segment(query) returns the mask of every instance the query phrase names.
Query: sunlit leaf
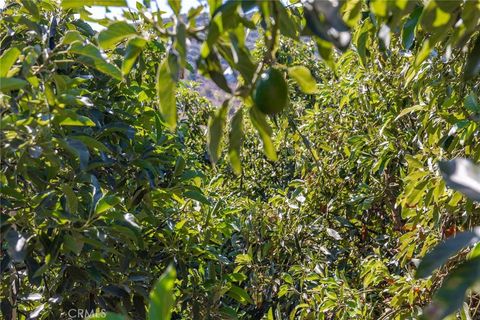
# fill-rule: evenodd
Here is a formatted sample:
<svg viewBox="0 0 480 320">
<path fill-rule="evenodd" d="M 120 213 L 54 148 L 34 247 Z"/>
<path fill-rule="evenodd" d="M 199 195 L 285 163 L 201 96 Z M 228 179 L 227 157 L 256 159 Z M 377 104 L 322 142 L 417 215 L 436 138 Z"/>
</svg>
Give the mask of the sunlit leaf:
<svg viewBox="0 0 480 320">
<path fill-rule="evenodd" d="M 277 155 L 271 138 L 272 134 L 272 130 L 266 119 L 265 115 L 254 107 L 250 108 L 250 118 L 254 126 L 258 132 L 263 143 L 263 147 L 265 154 L 270 160 L 275 161 L 277 160 Z"/>
<path fill-rule="evenodd" d="M 145 39 L 136 37 L 136 38 L 131 39 L 127 44 L 127 45 L 121 69 L 123 75 L 127 75 L 130 72 L 138 57 L 141 53 L 146 44 L 146 40 Z"/>
<path fill-rule="evenodd" d="M 8 72 L 10 69 L 14 64 L 18 58 L 20 54 L 20 50 L 14 47 L 6 50 L 4 52 L 0 57 L 0 79 L 7 76 Z M 1 82 L 4 80 L 0 80 L 0 84 L 1 86 Z"/>
<path fill-rule="evenodd" d="M 131 25 L 123 21 L 118 21 L 112 23 L 105 29 L 98 33 L 98 43 L 102 49 L 110 49 L 114 47 L 119 42 L 123 40 L 136 34 L 135 28 Z"/>
<path fill-rule="evenodd" d="M 117 197 L 113 195 L 106 195 L 97 202 L 95 209 L 95 214 L 100 214 L 112 208 L 121 202 L 121 200 Z"/>
<path fill-rule="evenodd" d="M 173 12 L 177 15 L 179 15 L 181 10 L 181 0 L 168 0 L 168 3 Z"/>
<path fill-rule="evenodd" d="M 170 265 L 158 280 L 155 285 L 153 289 L 150 293 L 150 303 L 148 313 L 148 320 L 156 320 L 160 319 L 165 320 L 170 320 L 172 311 L 174 304 L 175 299 L 174 297 L 173 290 L 176 278 L 176 271 L 174 267 Z"/>
<path fill-rule="evenodd" d="M 95 126 L 95 123 L 89 118 L 85 116 L 77 115 L 76 114 L 75 118 L 69 117 L 65 117 L 60 120 L 59 125 L 64 126 Z"/>
<path fill-rule="evenodd" d="M 122 80 L 122 75 L 120 70 L 114 65 L 107 62 L 102 56 L 99 50 L 94 46 L 90 44 L 84 45 L 79 41 L 72 43 L 69 49 L 69 52 L 81 55 L 78 61 L 84 64 L 94 68 L 118 80 Z"/>
<path fill-rule="evenodd" d="M 156 86 L 157 94 L 160 106 L 160 111 L 163 118 L 171 130 L 175 129 L 177 120 L 176 96 L 176 83 L 175 79 L 176 75 L 172 73 L 171 64 L 177 63 L 176 57 L 172 55 L 168 55 L 167 59 L 164 59 L 158 68 L 157 77 L 157 81 Z M 173 61 L 172 63 L 168 62 Z"/>
<path fill-rule="evenodd" d="M 314 94 L 316 91 L 316 82 L 312 75 L 311 76 L 310 70 L 303 66 L 296 66 L 288 68 L 288 72 L 289 76 L 295 80 L 300 87 L 303 92 L 309 94 Z"/>
<path fill-rule="evenodd" d="M 411 14 L 408 19 L 403 26 L 401 34 L 402 40 L 402 44 L 405 49 L 410 49 L 413 44 L 413 42 L 415 38 L 419 18 L 422 12 L 422 8 L 421 7 L 417 7 Z"/>
<path fill-rule="evenodd" d="M 240 108 L 233 117 L 231 121 L 231 127 L 229 135 L 229 155 L 230 163 L 234 171 L 237 175 L 241 173 L 241 159 L 240 154 L 243 141 L 244 132 L 243 131 L 243 110 L 244 109 Z"/>
</svg>

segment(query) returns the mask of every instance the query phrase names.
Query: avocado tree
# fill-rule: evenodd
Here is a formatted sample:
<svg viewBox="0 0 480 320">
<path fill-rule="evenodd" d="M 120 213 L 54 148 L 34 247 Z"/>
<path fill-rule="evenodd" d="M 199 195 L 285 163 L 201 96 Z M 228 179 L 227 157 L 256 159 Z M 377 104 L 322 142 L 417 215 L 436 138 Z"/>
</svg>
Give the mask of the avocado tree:
<svg viewBox="0 0 480 320">
<path fill-rule="evenodd" d="M 1 311 L 5 318 L 63 318 L 70 309 L 103 309 L 133 318 L 160 317 L 151 314 L 169 314 L 173 299 L 162 301 L 154 291 L 149 295 L 153 282 L 173 262 L 178 280 L 174 287 L 172 268 L 166 273 L 168 294 L 177 296 L 176 316 L 195 319 L 208 318 L 361 317 L 366 318 L 420 315 L 432 292 L 437 292 L 425 314 L 441 319 L 461 307 L 468 288 L 478 281 L 478 261 L 475 248 L 466 259 L 463 249 L 479 241 L 476 230 L 461 234 L 432 251 L 418 267 L 417 276 L 426 277 L 454 256 L 444 270 L 456 269 L 448 277 L 438 275 L 418 283 L 405 271 L 413 257 L 421 257 L 442 238 L 478 224 L 478 174 L 474 164 L 457 156 L 479 161 L 478 136 L 478 74 L 480 70 L 479 1 L 361 1 L 210 1 L 183 14 L 181 1 L 167 1 L 173 15 L 166 17 L 156 2 L 144 1 L 129 9 L 125 0 L 8 1 L 0 13 L 0 54 L 2 253 Z M 182 79 L 185 70 L 196 69 L 223 91 L 222 105 L 212 109 L 208 101 L 191 92 L 195 85 Z M 124 7 L 122 19 L 93 19 L 89 6 Z M 250 30 L 260 30 L 259 47 L 253 52 L 246 42 Z M 391 311 L 369 307 L 387 291 Z M 350 253 L 350 240 L 367 243 L 358 256 Z M 323 236 L 337 247 L 333 253 L 315 243 Z M 224 77 L 227 64 L 237 77 L 233 84 Z M 318 226 L 320 212 L 323 224 L 306 236 L 303 227 Z M 196 42 L 201 50 L 192 59 L 189 44 Z M 379 253 L 383 245 L 393 250 L 395 258 Z M 229 168 L 223 160 L 223 140 L 227 146 Z M 269 281 L 279 282 L 278 289 L 269 289 Z M 103 26 L 99 32 L 92 29 L 91 22 Z M 364 263 L 362 272 L 349 266 Z M 273 207 L 280 208 L 284 215 L 273 214 Z"/>
</svg>

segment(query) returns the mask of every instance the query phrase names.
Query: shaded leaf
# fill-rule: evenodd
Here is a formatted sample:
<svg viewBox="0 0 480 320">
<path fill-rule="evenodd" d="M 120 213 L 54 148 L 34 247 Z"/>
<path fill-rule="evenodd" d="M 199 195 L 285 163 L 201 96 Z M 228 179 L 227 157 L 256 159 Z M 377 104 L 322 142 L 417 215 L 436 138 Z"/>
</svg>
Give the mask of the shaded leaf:
<svg viewBox="0 0 480 320">
<path fill-rule="evenodd" d="M 473 48 L 469 54 L 467 61 L 465 65 L 464 72 L 463 76 L 465 80 L 469 80 L 472 79 L 477 76 L 480 71 L 480 36 L 478 36 L 474 44 Z"/>
<path fill-rule="evenodd" d="M 200 202 L 201 203 L 208 205 L 210 205 L 210 201 L 199 191 L 193 190 L 188 190 L 183 193 L 183 195 L 186 197 Z"/>
<path fill-rule="evenodd" d="M 440 320 L 453 313 L 462 307 L 463 302 L 465 298 L 466 291 L 472 286 L 480 280 L 480 256 L 471 260 L 465 262 L 455 269 L 444 279 L 441 287 L 435 294 L 431 303 L 425 311 L 425 315 L 432 320 Z"/>
<path fill-rule="evenodd" d="M 402 40 L 402 44 L 405 49 L 410 49 L 414 41 L 419 18 L 422 12 L 422 8 L 421 7 L 417 7 L 410 15 L 408 19 L 403 26 L 401 34 Z"/>
<path fill-rule="evenodd" d="M 461 250 L 466 247 L 474 244 L 480 241 L 480 227 L 476 227 L 472 231 L 459 233 L 454 237 L 449 238 L 445 241 L 438 245 L 421 260 L 416 272 L 416 277 L 421 278 L 429 276 L 436 269 L 445 264 L 448 259 L 459 252 Z"/>
<path fill-rule="evenodd" d="M 221 145 L 223 138 L 223 130 L 226 118 L 228 107 L 229 100 L 225 100 L 221 107 L 210 117 L 208 124 L 208 133 L 207 140 L 208 148 L 210 156 L 212 163 L 216 163 L 220 157 L 221 151 Z"/>
<path fill-rule="evenodd" d="M 0 78 L 0 91 L 3 92 L 8 92 L 13 90 L 17 90 L 21 89 L 27 85 L 28 83 L 27 81 L 17 78 L 2 78 L 4 77 Z"/>
</svg>

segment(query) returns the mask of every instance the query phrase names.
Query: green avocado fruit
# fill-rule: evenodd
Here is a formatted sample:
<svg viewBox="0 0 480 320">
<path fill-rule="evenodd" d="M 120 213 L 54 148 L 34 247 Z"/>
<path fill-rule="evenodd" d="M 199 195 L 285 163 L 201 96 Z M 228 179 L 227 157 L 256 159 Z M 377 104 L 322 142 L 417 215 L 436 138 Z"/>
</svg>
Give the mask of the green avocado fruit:
<svg viewBox="0 0 480 320">
<path fill-rule="evenodd" d="M 257 108 L 265 114 L 270 115 L 276 114 L 282 112 L 287 105 L 288 101 L 288 86 L 282 74 L 278 69 L 271 68 L 262 74 L 256 84 L 253 94 L 253 100 Z"/>
</svg>

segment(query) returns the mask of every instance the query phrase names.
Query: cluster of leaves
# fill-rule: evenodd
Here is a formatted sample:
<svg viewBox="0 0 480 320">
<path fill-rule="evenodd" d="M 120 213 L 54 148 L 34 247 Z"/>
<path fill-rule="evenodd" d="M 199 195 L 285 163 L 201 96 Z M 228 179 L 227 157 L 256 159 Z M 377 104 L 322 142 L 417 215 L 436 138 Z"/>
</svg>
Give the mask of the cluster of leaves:
<svg viewBox="0 0 480 320">
<path fill-rule="evenodd" d="M 465 249 L 478 241 L 478 230 L 462 233 L 435 248 L 417 267 L 417 262 L 440 240 L 478 225 L 479 171 L 469 160 L 438 161 L 459 157 L 480 161 L 478 121 L 480 112 L 477 76 L 480 64 L 478 28 L 480 1 L 344 1 L 316 1 L 284 3 L 272 1 L 208 1 L 208 26 L 197 26 L 202 6 L 181 15 L 181 1 L 168 1 L 174 16 L 164 21 L 148 0 L 125 12 L 123 21 L 93 20 L 85 5 L 126 6 L 125 0 L 8 1 L 1 13 L 0 71 L 1 135 L 1 209 L 2 257 L 1 312 L 6 319 L 66 318 L 70 309 L 108 310 L 107 319 L 159 319 L 178 318 L 328 319 L 428 317 L 439 320 L 461 308 L 466 292 L 479 278 L 478 245 L 467 255 Z M 262 72 L 273 67 L 286 75 L 290 105 L 284 113 L 270 118 L 257 108 L 253 93 Z M 187 58 L 190 40 L 201 43 L 195 67 L 225 92 L 225 103 L 215 110 L 193 91 L 196 85 L 182 80 L 183 69 L 195 69 Z M 245 45 L 249 29 L 262 28 L 258 49 L 252 51 Z M 472 292 L 460 315 L 467 319 L 475 314 L 479 298 Z M 225 79 L 222 63 L 228 64 L 238 77 L 235 88 Z M 224 134 L 228 137 L 228 164 L 222 148 Z M 96 22 L 105 28 L 97 34 L 88 22 Z M 170 263 L 172 267 L 154 284 Z"/>
</svg>

